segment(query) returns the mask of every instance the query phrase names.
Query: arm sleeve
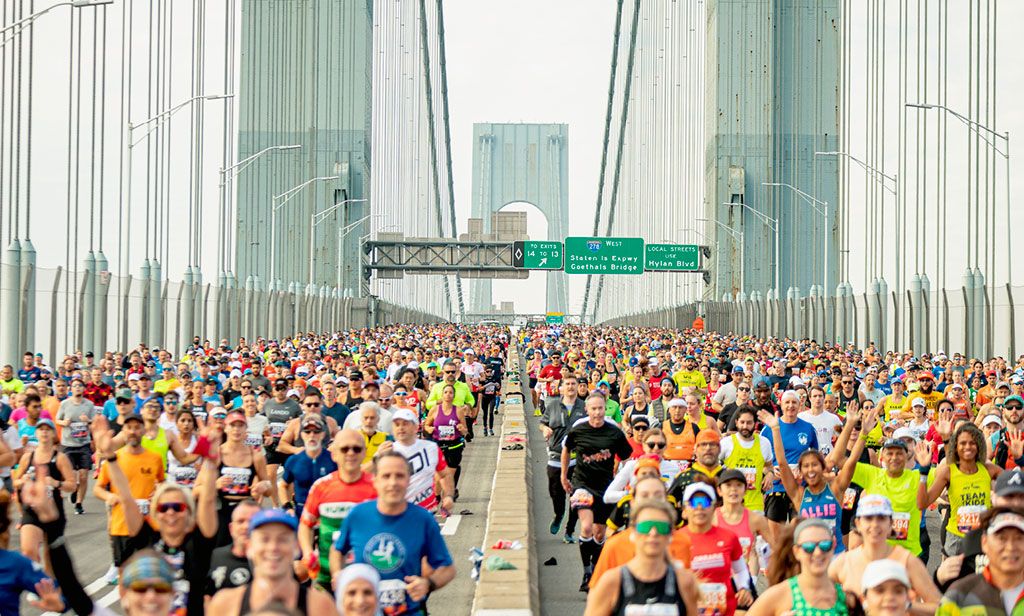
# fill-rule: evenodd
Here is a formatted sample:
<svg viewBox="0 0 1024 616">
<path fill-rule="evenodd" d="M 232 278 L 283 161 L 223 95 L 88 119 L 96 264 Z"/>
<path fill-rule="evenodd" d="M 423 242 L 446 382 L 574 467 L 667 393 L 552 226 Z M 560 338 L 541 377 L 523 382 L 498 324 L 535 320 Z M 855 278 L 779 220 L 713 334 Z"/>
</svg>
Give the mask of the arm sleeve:
<svg viewBox="0 0 1024 616">
<path fill-rule="evenodd" d="M 75 573 L 71 559 L 65 544 L 64 538 L 60 537 L 49 545 L 50 561 L 56 578 L 61 580 L 60 588 L 67 604 L 78 616 L 86 616 L 92 614 L 94 606 L 91 599 L 82 586 Z"/>
<path fill-rule="evenodd" d="M 604 503 L 609 504 L 614 504 L 618 503 L 620 499 L 628 494 L 629 480 L 633 472 L 635 465 L 627 461 L 622 466 L 604 493 L 603 498 Z"/>
<path fill-rule="evenodd" d="M 747 564 L 742 558 L 731 561 L 732 578 L 737 589 L 749 589 L 751 586 L 751 578 Z"/>
</svg>

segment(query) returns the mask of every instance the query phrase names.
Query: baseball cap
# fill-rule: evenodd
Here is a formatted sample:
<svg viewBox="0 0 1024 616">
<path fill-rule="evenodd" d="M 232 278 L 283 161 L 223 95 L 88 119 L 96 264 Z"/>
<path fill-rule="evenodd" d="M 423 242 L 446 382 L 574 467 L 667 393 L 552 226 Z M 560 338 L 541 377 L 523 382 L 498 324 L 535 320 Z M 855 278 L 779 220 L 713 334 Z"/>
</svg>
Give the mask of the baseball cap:
<svg viewBox="0 0 1024 616">
<path fill-rule="evenodd" d="M 997 415 L 987 415 L 983 420 L 981 424 L 982 428 L 983 427 L 990 424 L 994 424 L 1001 427 L 1002 426 L 1002 422 L 1001 418 Z"/>
<path fill-rule="evenodd" d="M 325 430 L 324 421 L 318 414 L 309 414 L 302 420 L 301 426 L 303 431 L 310 429 L 321 432 Z"/>
<path fill-rule="evenodd" d="M 896 438 L 890 438 L 885 440 L 881 448 L 882 449 L 893 447 L 898 447 L 908 451 L 908 448 L 906 444 L 903 440 Z"/>
<path fill-rule="evenodd" d="M 635 428 L 640 425 L 644 425 L 649 427 L 651 423 L 649 418 L 643 414 L 638 414 L 631 417 L 630 422 L 632 427 Z"/>
<path fill-rule="evenodd" d="M 951 385 L 951 389 L 962 389 L 964 388 L 962 384 L 960 383 L 954 383 Z"/>
<path fill-rule="evenodd" d="M 1005 471 L 999 475 L 995 483 L 994 493 L 999 496 L 1009 496 L 1015 494 L 1024 494 L 1024 475 L 1019 468 L 1009 471 Z"/>
<path fill-rule="evenodd" d="M 169 584 L 173 584 L 175 580 L 175 573 L 169 562 L 163 557 L 157 554 L 147 554 L 143 553 L 129 559 L 124 565 L 120 573 L 122 586 L 129 589 L 135 581 L 159 579 Z"/>
<path fill-rule="evenodd" d="M 1014 394 L 1006 397 L 1004 401 L 1004 406 L 1011 401 L 1015 401 L 1023 405 L 1024 405 L 1024 398 L 1018 395 Z"/>
<path fill-rule="evenodd" d="M 905 567 L 895 561 L 888 559 L 881 559 L 870 562 L 864 569 L 861 580 L 862 590 L 865 592 L 891 580 L 896 581 L 907 588 L 911 587 Z"/>
<path fill-rule="evenodd" d="M 1016 513 L 1010 512 L 1004 512 L 996 515 L 990 520 L 986 532 L 991 535 L 997 533 L 1001 530 L 1007 528 L 1015 528 L 1024 533 L 1024 517 Z"/>
<path fill-rule="evenodd" d="M 55 424 L 52 420 L 48 418 L 40 417 L 37 421 L 37 428 L 41 426 L 47 426 L 52 429 L 56 430 Z"/>
<path fill-rule="evenodd" d="M 134 412 L 127 415 L 124 422 L 125 424 L 129 421 L 134 420 L 144 423 L 142 416 L 138 412 Z"/>
<path fill-rule="evenodd" d="M 744 486 L 746 486 L 746 478 L 741 471 L 734 469 L 725 469 L 718 477 L 718 484 L 721 485 L 729 481 L 737 480 L 743 482 Z"/>
<path fill-rule="evenodd" d="M 911 401 L 911 406 L 917 406 L 926 407 L 927 405 L 926 401 L 921 397 L 916 397 Z"/>
<path fill-rule="evenodd" d="M 896 429 L 892 436 L 893 439 L 899 439 L 910 438 L 916 443 L 918 439 L 915 433 L 910 428 L 906 427 L 901 427 Z"/>
<path fill-rule="evenodd" d="M 298 525 L 296 517 L 279 508 L 270 508 L 259 511 L 250 518 L 248 528 L 248 534 L 251 535 L 256 528 L 268 524 L 283 524 L 289 527 L 293 531 L 297 531 Z"/>
<path fill-rule="evenodd" d="M 417 423 L 418 419 L 412 410 L 406 409 L 397 409 L 393 415 L 392 420 L 402 420 Z"/>
<path fill-rule="evenodd" d="M 876 494 L 866 494 L 860 498 L 856 512 L 856 517 L 885 516 L 892 517 L 893 513 L 892 505 L 890 499 L 885 496 Z"/>
<path fill-rule="evenodd" d="M 236 411 L 232 411 L 226 418 L 225 423 L 228 425 L 235 422 L 239 421 L 247 425 L 247 419 L 243 412 Z"/>
<path fill-rule="evenodd" d="M 683 497 L 683 503 L 688 502 L 695 494 L 702 493 L 708 496 L 714 502 L 717 498 L 714 488 L 707 484 L 699 481 L 686 486 Z"/>
<path fill-rule="evenodd" d="M 923 372 L 917 376 L 918 381 L 923 380 L 934 380 L 934 377 L 932 373 L 926 371 L 924 372 Z"/>
<path fill-rule="evenodd" d="M 130 381 L 135 381 L 140 380 L 140 374 L 138 373 L 133 373 L 129 375 L 128 374 L 127 380 Z"/>
<path fill-rule="evenodd" d="M 638 459 L 634 469 L 634 476 L 641 468 L 653 468 L 658 470 L 660 475 L 660 460 L 658 456 L 654 455 L 645 455 Z"/>
<path fill-rule="evenodd" d="M 732 373 L 743 373 L 744 371 L 744 367 L 740 365 L 737 365 L 732 368 Z"/>
<path fill-rule="evenodd" d="M 782 401 L 793 399 L 792 400 L 800 401 L 800 397 L 799 393 L 794 390 L 790 389 L 785 391 L 781 397 Z"/>
</svg>

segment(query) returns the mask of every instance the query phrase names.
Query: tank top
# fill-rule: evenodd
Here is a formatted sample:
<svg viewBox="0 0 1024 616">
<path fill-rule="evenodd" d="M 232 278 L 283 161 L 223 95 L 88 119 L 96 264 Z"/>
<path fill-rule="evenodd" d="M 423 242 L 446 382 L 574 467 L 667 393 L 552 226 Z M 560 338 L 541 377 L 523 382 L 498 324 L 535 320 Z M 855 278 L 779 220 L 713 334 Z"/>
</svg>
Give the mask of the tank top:
<svg viewBox="0 0 1024 616">
<path fill-rule="evenodd" d="M 746 486 L 747 490 L 744 497 L 744 505 L 748 510 L 764 512 L 764 497 L 761 489 L 765 461 L 759 440 L 756 435 L 751 447 L 746 448 L 742 445 L 737 434 L 733 434 L 728 438 L 732 439 L 732 449 L 727 457 L 722 461 L 725 467 L 737 470 L 743 473 L 746 479 Z"/>
<path fill-rule="evenodd" d="M 461 443 L 461 436 L 458 430 L 459 425 L 459 421 L 457 413 L 457 408 L 453 406 L 450 412 L 445 412 L 442 405 L 440 405 L 433 421 L 434 431 L 434 437 L 437 442 L 450 447 Z"/>
<path fill-rule="evenodd" d="M 749 517 L 751 512 L 744 507 L 743 515 L 741 521 L 734 525 L 728 523 L 722 514 L 721 508 L 716 508 L 716 525 L 720 527 L 728 529 L 735 533 L 743 550 L 743 558 L 745 562 L 748 557 L 751 548 L 754 544 L 754 536 L 751 530 Z"/>
<path fill-rule="evenodd" d="M 166 468 L 167 464 L 167 454 L 169 450 L 169 445 L 164 428 L 158 428 L 158 433 L 155 439 L 150 439 L 144 434 L 141 441 L 141 445 L 146 449 L 160 455 Z"/>
<path fill-rule="evenodd" d="M 667 566 L 666 574 L 658 580 L 647 582 L 638 580 L 629 570 L 625 565 L 620 567 L 621 576 L 618 600 L 612 612 L 612 616 L 686 616 L 685 604 L 678 590 L 675 573 L 671 565 Z"/>
<path fill-rule="evenodd" d="M 205 401 L 200 405 L 190 404 L 190 410 L 193 415 L 197 421 L 201 421 L 205 423 L 208 418 L 207 404 Z"/>
<path fill-rule="evenodd" d="M 836 602 L 832 608 L 826 609 L 816 608 L 808 604 L 800 588 L 796 577 L 792 577 L 787 580 L 791 592 L 793 609 L 788 613 L 792 616 L 845 616 L 848 614 L 844 592 L 838 584 L 835 585 L 837 594 Z"/>
<path fill-rule="evenodd" d="M 949 464 L 950 474 L 948 492 L 950 507 L 949 520 L 946 527 L 947 532 L 962 537 L 968 532 L 978 527 L 980 523 L 980 516 L 991 506 L 991 477 L 984 464 L 978 463 L 976 472 L 972 474 L 966 474 L 960 471 L 957 464 Z"/>
<path fill-rule="evenodd" d="M 842 539 L 841 524 L 842 508 L 827 484 L 821 492 L 814 494 L 808 486 L 804 490 L 803 498 L 799 508 L 799 516 L 806 518 L 816 518 L 824 520 L 832 530 L 836 545 L 834 554 L 842 553 L 845 549 Z"/>
<path fill-rule="evenodd" d="M 245 616 L 252 612 L 250 604 L 251 584 L 246 584 L 240 604 L 239 616 Z M 302 614 L 307 614 L 307 601 L 308 589 L 300 585 L 298 594 L 296 611 Z"/>
<path fill-rule="evenodd" d="M 219 466 L 219 476 L 231 476 L 234 482 L 225 488 L 219 490 L 219 495 L 225 500 L 240 500 L 249 496 L 250 492 L 250 488 L 253 479 L 256 475 L 256 471 L 254 463 L 254 454 L 250 453 L 251 459 L 248 467 L 225 466 L 223 460 L 223 455 Z"/>
<path fill-rule="evenodd" d="M 167 476 L 170 481 L 179 485 L 188 486 L 194 486 L 198 473 L 195 463 L 186 465 L 179 462 L 175 456 L 171 455 L 167 461 Z M 192 433 L 189 443 L 184 447 L 185 453 L 192 453 L 198 441 L 196 436 Z"/>
<path fill-rule="evenodd" d="M 885 414 L 885 421 L 888 422 L 894 419 L 899 419 L 900 414 L 905 404 L 906 396 L 904 395 L 897 398 L 895 394 L 891 394 L 884 398 L 882 406 Z"/>
<path fill-rule="evenodd" d="M 838 572 L 838 576 L 842 583 L 843 589 L 860 595 L 862 588 L 862 576 L 865 568 L 869 562 L 862 547 L 858 547 L 848 551 L 842 560 L 841 566 Z M 892 546 L 891 553 L 884 559 L 894 561 L 905 568 L 911 555 L 908 549 L 898 546 Z"/>
<path fill-rule="evenodd" d="M 48 475 L 63 482 L 64 478 L 57 464 L 57 458 L 58 454 L 55 450 L 52 457 L 46 464 Z M 52 497 L 57 496 L 53 499 L 58 513 L 58 519 L 64 519 L 63 499 L 55 488 L 47 485 L 47 495 Z M 35 461 L 35 455 L 37 451 L 33 450 L 30 455 L 30 460 L 27 468 L 25 472 L 25 477 L 30 480 L 35 480 L 36 474 L 36 468 L 39 463 Z M 29 506 L 25 508 L 31 509 Z"/>
<path fill-rule="evenodd" d="M 689 420 L 684 421 L 682 432 L 677 434 L 673 429 L 671 421 L 667 421 L 663 423 L 663 432 L 666 438 L 667 445 L 665 451 L 664 458 L 673 460 L 687 462 L 687 469 L 693 457 L 696 433 L 694 432 L 693 425 Z M 686 470 L 681 464 L 681 470 Z"/>
</svg>

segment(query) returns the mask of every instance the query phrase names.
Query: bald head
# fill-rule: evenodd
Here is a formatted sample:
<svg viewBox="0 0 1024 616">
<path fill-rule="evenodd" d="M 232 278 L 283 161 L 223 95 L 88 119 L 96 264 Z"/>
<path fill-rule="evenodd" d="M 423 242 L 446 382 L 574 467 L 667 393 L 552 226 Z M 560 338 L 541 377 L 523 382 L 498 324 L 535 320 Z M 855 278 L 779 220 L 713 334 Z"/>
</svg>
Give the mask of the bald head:
<svg viewBox="0 0 1024 616">
<path fill-rule="evenodd" d="M 361 472 L 361 465 L 365 457 L 366 441 L 360 432 L 352 429 L 343 429 L 338 432 L 331 445 L 330 449 L 333 459 L 338 466 L 341 473 L 347 476 L 358 476 Z"/>
</svg>

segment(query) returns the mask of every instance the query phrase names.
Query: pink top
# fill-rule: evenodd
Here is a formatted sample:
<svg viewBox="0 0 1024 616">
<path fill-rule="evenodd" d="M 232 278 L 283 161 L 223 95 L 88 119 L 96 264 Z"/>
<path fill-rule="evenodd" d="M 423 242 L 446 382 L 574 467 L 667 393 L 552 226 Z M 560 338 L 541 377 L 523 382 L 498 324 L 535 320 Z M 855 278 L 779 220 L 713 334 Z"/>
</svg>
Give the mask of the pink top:
<svg viewBox="0 0 1024 616">
<path fill-rule="evenodd" d="M 749 555 L 751 547 L 754 543 L 754 536 L 751 530 L 749 522 L 750 511 L 744 508 L 742 520 L 737 525 L 731 525 L 726 522 L 719 507 L 716 511 L 716 526 L 730 530 L 735 533 L 740 542 L 743 552 L 743 557 L 746 561 Z"/>
<path fill-rule="evenodd" d="M 8 421 L 12 424 L 27 417 L 27 412 L 24 406 L 13 411 Z M 49 419 L 53 422 L 53 418 L 47 410 L 43 409 L 39 417 Z"/>
</svg>

